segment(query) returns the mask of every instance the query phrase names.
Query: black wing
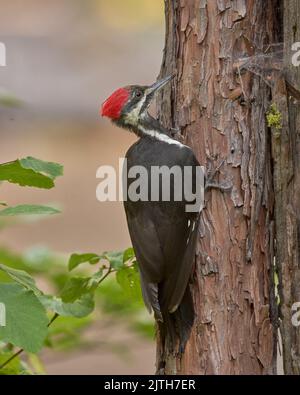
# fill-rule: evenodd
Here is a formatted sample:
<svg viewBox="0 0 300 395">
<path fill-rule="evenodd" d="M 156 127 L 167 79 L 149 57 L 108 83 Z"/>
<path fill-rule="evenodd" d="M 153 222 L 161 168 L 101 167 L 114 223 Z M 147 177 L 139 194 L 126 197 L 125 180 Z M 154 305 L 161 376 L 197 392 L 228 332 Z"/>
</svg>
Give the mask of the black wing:
<svg viewBox="0 0 300 395">
<path fill-rule="evenodd" d="M 195 247 L 198 225 L 198 213 L 187 213 L 185 209 L 186 201 L 156 202 L 133 202 L 128 200 L 124 202 L 130 236 L 140 269 L 142 289 L 145 303 L 149 310 L 153 308 L 156 318 L 162 320 L 163 311 L 172 312 L 176 311 L 185 293 L 191 273 L 194 260 Z M 191 150 L 187 148 L 179 148 L 162 143 L 156 147 L 152 145 L 150 151 L 143 145 L 136 144 L 126 153 L 128 169 L 132 166 L 142 164 L 139 158 L 143 158 L 143 165 L 154 163 L 160 165 L 178 164 L 180 166 L 189 165 L 194 167 L 199 165 Z M 157 157 L 153 159 L 153 152 L 156 152 Z M 156 158 L 162 158 L 159 162 Z M 168 161 L 164 160 L 167 156 Z"/>
</svg>

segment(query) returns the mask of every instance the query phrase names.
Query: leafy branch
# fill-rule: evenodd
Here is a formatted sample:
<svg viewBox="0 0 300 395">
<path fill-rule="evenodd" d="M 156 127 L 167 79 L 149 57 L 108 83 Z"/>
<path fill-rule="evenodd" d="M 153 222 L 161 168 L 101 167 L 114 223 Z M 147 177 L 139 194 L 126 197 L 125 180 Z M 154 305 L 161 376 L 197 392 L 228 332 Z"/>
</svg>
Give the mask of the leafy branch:
<svg viewBox="0 0 300 395">
<path fill-rule="evenodd" d="M 94 307 L 94 302 L 93 298 L 96 288 L 112 273 L 117 273 L 117 280 L 121 286 L 127 291 L 131 288 L 139 287 L 137 269 L 133 249 L 129 248 L 123 252 L 117 252 L 105 253 L 101 255 L 93 254 L 75 254 L 71 255 L 68 265 L 70 271 L 81 264 L 87 262 L 93 265 L 106 259 L 107 263 L 102 265 L 91 277 L 70 277 L 61 291 L 60 297 L 46 295 L 37 287 L 34 278 L 24 271 L 11 268 L 5 265 L 0 264 L 0 270 L 4 272 L 21 287 L 23 287 L 37 298 L 44 308 L 49 308 L 54 311 L 54 315 L 47 325 L 48 328 L 59 316 L 65 316 L 72 315 L 79 318 L 91 313 Z M 0 370 L 4 368 L 24 351 L 31 351 L 26 332 L 24 334 L 24 327 L 22 324 L 23 332 L 19 337 L 19 341 L 23 342 L 23 347 L 17 351 L 0 365 Z M 14 338 L 10 337 L 8 332 L 6 341 L 16 345 Z M 1 283 L 0 285 L 0 297 L 1 295 Z M 135 274 L 133 282 L 133 271 Z M 92 310 L 90 303 L 92 299 Z M 90 297 L 86 299 L 86 294 Z M 81 309 L 77 307 L 81 304 Z"/>
<path fill-rule="evenodd" d="M 10 357 L 4 362 L 0 365 L 0 370 L 5 368 L 7 365 L 24 352 L 24 350 L 25 349 L 21 348 Z M 56 312 L 51 319 L 48 324 L 48 328 L 59 316 Z"/>
<path fill-rule="evenodd" d="M 25 158 L 0 164 L 0 181 L 4 181 L 22 186 L 33 187 L 45 189 L 49 189 L 54 187 L 56 178 L 63 175 L 63 167 L 59 164 L 52 162 L 47 162 L 31 157 Z M 59 213 L 59 210 L 51 207 L 39 205 L 20 205 L 13 207 L 7 207 L 0 211 L 0 216 L 29 215 L 54 214 Z"/>
<path fill-rule="evenodd" d="M 83 318 L 88 316 L 93 312 L 95 305 L 95 293 L 99 287 L 111 274 L 115 274 L 116 281 L 122 289 L 127 302 L 131 300 L 141 300 L 141 294 L 137 264 L 132 247 L 120 252 L 106 252 L 100 255 L 94 253 L 72 254 L 68 263 L 69 273 L 76 269 L 80 275 L 71 275 L 59 268 L 64 281 L 59 280 L 61 290 L 58 296 L 46 294 L 39 288 L 31 274 L 35 272 L 32 267 L 28 266 L 26 260 L 10 254 L 4 250 L 0 249 L 0 301 L 6 310 L 6 326 L 0 326 L 0 374 L 10 374 L 14 372 L 28 374 L 28 369 L 22 370 L 21 363 L 18 357 L 24 352 L 28 353 L 29 360 L 39 364 L 36 354 L 49 342 L 49 328 L 59 317 L 70 318 Z M 3 181 L 29 187 L 48 189 L 54 187 L 56 178 L 63 174 L 63 167 L 56 163 L 43 161 L 32 157 L 22 159 L 0 164 L 0 182 Z M 21 204 L 13 207 L 4 202 L 0 202 L 3 207 L 0 211 L 0 217 L 24 215 L 56 214 L 60 211 L 52 207 L 40 205 Z M 81 265 L 87 263 L 97 268 L 92 275 L 82 275 Z M 41 267 L 47 267 L 47 259 L 42 258 Z M 15 346 L 19 348 L 16 352 L 11 353 Z M 49 313 L 52 317 L 49 322 Z"/>
</svg>

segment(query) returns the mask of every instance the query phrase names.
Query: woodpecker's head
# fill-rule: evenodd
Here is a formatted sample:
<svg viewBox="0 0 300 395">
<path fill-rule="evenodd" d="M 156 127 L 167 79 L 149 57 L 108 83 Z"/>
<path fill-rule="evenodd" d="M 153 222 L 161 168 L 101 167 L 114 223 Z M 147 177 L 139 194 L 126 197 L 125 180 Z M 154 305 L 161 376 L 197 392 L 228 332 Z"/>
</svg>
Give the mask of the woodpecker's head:
<svg viewBox="0 0 300 395">
<path fill-rule="evenodd" d="M 136 128 L 140 122 L 147 114 L 148 108 L 155 93 L 159 90 L 171 80 L 174 76 L 169 76 L 158 81 L 150 86 L 141 86 L 133 85 L 118 89 L 103 103 L 100 111 L 101 115 L 109 118 L 120 126 L 127 128 Z"/>
</svg>

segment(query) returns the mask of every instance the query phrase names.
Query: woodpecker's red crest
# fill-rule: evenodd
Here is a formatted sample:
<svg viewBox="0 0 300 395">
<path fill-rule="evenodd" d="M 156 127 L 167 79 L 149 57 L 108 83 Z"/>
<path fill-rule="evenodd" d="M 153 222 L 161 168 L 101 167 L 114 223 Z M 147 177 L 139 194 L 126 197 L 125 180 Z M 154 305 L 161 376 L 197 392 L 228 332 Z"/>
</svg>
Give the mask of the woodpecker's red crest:
<svg viewBox="0 0 300 395">
<path fill-rule="evenodd" d="M 149 86 L 144 86 L 132 85 L 117 89 L 102 105 L 100 114 L 107 117 L 120 126 L 126 128 L 132 128 L 136 126 L 140 120 L 145 115 L 152 99 L 155 93 L 168 83 L 172 79 L 174 75 L 171 75 L 160 80 Z"/>
<path fill-rule="evenodd" d="M 165 168 L 171 170 L 171 166 L 184 170 L 186 166 L 191 167 L 193 171 L 192 189 L 200 183 L 195 178 L 198 162 L 190 148 L 173 139 L 170 132 L 153 117 L 148 112 L 149 106 L 155 94 L 173 79 L 173 75 L 164 78 L 149 86 L 130 85 L 115 91 L 103 104 L 100 112 L 102 116 L 108 116 L 113 123 L 136 134 L 140 139 L 127 151 L 126 158 L 129 167 L 124 166 L 122 178 L 125 195 L 124 204 L 130 235 L 140 269 L 142 292 L 146 305 L 151 312 L 152 309 L 158 323 L 162 348 L 166 342 L 171 343 L 169 349 L 174 349 L 178 337 L 181 343 L 178 352 L 182 353 L 189 337 L 194 320 L 194 308 L 189 286 L 189 282 L 194 262 L 194 256 L 198 232 L 199 214 L 186 211 L 185 207 L 186 203 L 185 198 L 164 201 L 161 193 L 159 198 L 145 202 L 143 198 L 131 197 L 130 191 L 136 181 L 129 173 L 136 167 L 143 166 L 147 176 L 142 185 L 147 188 L 147 196 L 152 197 L 152 191 L 160 191 L 160 187 L 152 186 L 152 170 L 154 166 L 160 169 Z M 169 186 L 169 191 L 175 198 L 175 177 L 170 177 Z M 181 185 L 185 185 L 185 178 Z"/>
<path fill-rule="evenodd" d="M 117 119 L 120 117 L 121 113 L 122 110 L 127 101 L 128 101 L 130 94 L 129 88 L 124 87 L 126 88 L 120 88 L 118 89 L 114 92 L 106 99 L 102 105 L 101 110 L 101 115 L 104 116 L 108 117 L 112 119 Z"/>
</svg>

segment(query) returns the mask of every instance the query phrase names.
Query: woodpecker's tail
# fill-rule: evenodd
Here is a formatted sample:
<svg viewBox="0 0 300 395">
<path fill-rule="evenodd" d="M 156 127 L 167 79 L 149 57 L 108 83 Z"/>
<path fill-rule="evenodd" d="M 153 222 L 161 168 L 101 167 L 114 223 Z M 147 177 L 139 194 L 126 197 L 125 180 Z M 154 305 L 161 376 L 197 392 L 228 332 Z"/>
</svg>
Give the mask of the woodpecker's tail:
<svg viewBox="0 0 300 395">
<path fill-rule="evenodd" d="M 188 284 L 182 300 L 178 308 L 174 313 L 170 313 L 162 309 L 163 322 L 158 321 L 159 328 L 162 346 L 162 350 L 168 350 L 168 352 L 173 352 L 177 349 L 179 353 L 183 353 L 186 345 L 186 343 L 189 338 L 194 321 L 195 315 L 192 297 L 190 289 Z"/>
</svg>

